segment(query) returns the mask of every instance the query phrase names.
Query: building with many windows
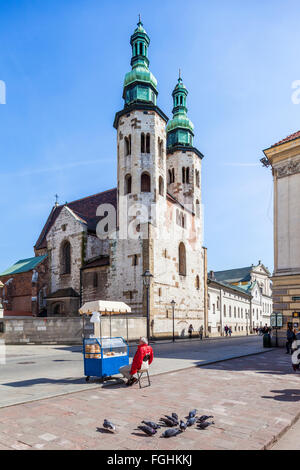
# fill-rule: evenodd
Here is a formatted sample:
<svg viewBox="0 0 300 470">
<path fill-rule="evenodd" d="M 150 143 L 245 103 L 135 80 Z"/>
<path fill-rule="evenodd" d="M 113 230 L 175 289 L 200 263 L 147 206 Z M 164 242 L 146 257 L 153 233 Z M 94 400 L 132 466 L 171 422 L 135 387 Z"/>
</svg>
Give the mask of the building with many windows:
<svg viewBox="0 0 300 470">
<path fill-rule="evenodd" d="M 208 333 L 212 335 L 218 335 L 224 333 L 224 328 L 226 325 L 231 328 L 233 334 L 245 334 L 252 332 L 253 328 L 259 328 L 264 326 L 265 324 L 270 325 L 270 316 L 272 312 L 272 293 L 270 276 L 271 275 L 267 268 L 259 261 L 258 265 L 235 269 L 215 272 L 211 271 L 208 276 Z"/>
</svg>

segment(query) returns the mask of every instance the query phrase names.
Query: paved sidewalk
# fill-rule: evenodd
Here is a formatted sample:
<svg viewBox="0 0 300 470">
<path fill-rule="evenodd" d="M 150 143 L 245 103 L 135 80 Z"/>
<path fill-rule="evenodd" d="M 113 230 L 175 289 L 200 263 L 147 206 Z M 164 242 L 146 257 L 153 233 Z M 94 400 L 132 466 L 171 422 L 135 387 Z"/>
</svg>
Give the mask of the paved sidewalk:
<svg viewBox="0 0 300 470">
<path fill-rule="evenodd" d="M 80 346 L 7 346 L 7 363 L 0 366 L 0 407 L 12 405 L 69 393 L 99 387 L 97 381 L 86 384 L 83 372 L 83 359 Z M 227 338 L 202 341 L 199 340 L 154 344 L 155 361 L 151 367 L 151 374 L 154 375 L 188 368 L 234 357 L 262 352 L 266 350 L 262 346 L 262 337 L 245 337 L 243 338 Z M 136 352 L 136 345 L 130 348 L 131 356 Z"/>
<path fill-rule="evenodd" d="M 293 373 L 289 356 L 285 355 L 283 350 L 279 349 L 261 354 L 152 377 L 152 387 L 139 389 L 137 385 L 129 388 L 119 385 L 106 385 L 67 395 L 0 409 L 0 449 L 136 449 L 206 449 L 210 450 L 233 449 L 262 449 L 269 446 L 292 422 L 299 413 L 299 394 L 300 374 Z M 161 430 L 155 437 L 146 437 L 136 428 L 142 419 L 158 420 L 162 415 L 177 412 L 180 417 L 186 416 L 189 410 L 197 407 L 200 413 L 213 414 L 215 425 L 204 431 L 189 427 L 186 432 L 170 439 L 160 439 Z M 117 433 L 112 435 L 101 428 L 105 417 L 118 425 Z"/>
</svg>

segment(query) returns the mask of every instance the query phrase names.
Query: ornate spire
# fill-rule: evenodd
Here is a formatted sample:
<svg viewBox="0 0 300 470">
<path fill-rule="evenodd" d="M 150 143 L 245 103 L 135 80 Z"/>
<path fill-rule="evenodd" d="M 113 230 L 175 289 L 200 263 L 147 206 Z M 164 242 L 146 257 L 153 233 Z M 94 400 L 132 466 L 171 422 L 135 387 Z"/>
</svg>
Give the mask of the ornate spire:
<svg viewBox="0 0 300 470">
<path fill-rule="evenodd" d="M 188 91 L 183 82 L 181 76 L 181 71 L 179 68 L 179 76 L 178 81 L 172 93 L 173 99 L 173 119 L 169 121 L 166 129 L 167 133 L 167 147 L 169 148 L 177 145 L 192 146 L 193 144 L 194 128 L 193 124 L 187 116 L 186 97 L 187 99 Z"/>
<path fill-rule="evenodd" d="M 149 69 L 148 48 L 150 43 L 150 39 L 143 26 L 140 15 L 139 16 L 139 20 L 133 34 L 130 39 L 130 43 L 132 48 L 132 55 L 131 62 L 132 70 L 125 75 L 123 97 L 125 101 L 125 107 L 135 102 L 147 102 L 151 104 L 156 104 L 157 88 L 157 81 Z"/>
</svg>

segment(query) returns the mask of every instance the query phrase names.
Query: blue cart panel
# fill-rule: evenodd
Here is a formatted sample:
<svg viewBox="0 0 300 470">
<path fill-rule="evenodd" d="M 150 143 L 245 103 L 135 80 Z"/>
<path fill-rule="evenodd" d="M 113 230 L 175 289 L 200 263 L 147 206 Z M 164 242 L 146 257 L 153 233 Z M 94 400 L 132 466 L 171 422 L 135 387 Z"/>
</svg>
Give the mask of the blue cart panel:
<svg viewBox="0 0 300 470">
<path fill-rule="evenodd" d="M 83 344 L 84 366 L 84 373 L 87 378 L 92 376 L 95 377 L 103 378 L 114 375 L 119 373 L 120 366 L 121 367 L 129 364 L 129 349 L 128 345 L 122 337 L 116 337 L 112 338 L 94 338 L 84 339 Z"/>
</svg>

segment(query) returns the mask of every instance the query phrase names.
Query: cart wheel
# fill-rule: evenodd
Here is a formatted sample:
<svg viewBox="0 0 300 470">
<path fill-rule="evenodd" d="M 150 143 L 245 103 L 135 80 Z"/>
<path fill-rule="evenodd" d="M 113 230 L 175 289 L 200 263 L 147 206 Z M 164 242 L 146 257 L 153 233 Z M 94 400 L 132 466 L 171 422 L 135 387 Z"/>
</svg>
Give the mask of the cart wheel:
<svg viewBox="0 0 300 470">
<path fill-rule="evenodd" d="M 90 376 L 86 376 L 86 380 L 85 378 L 86 382 L 89 382 Z"/>
</svg>

